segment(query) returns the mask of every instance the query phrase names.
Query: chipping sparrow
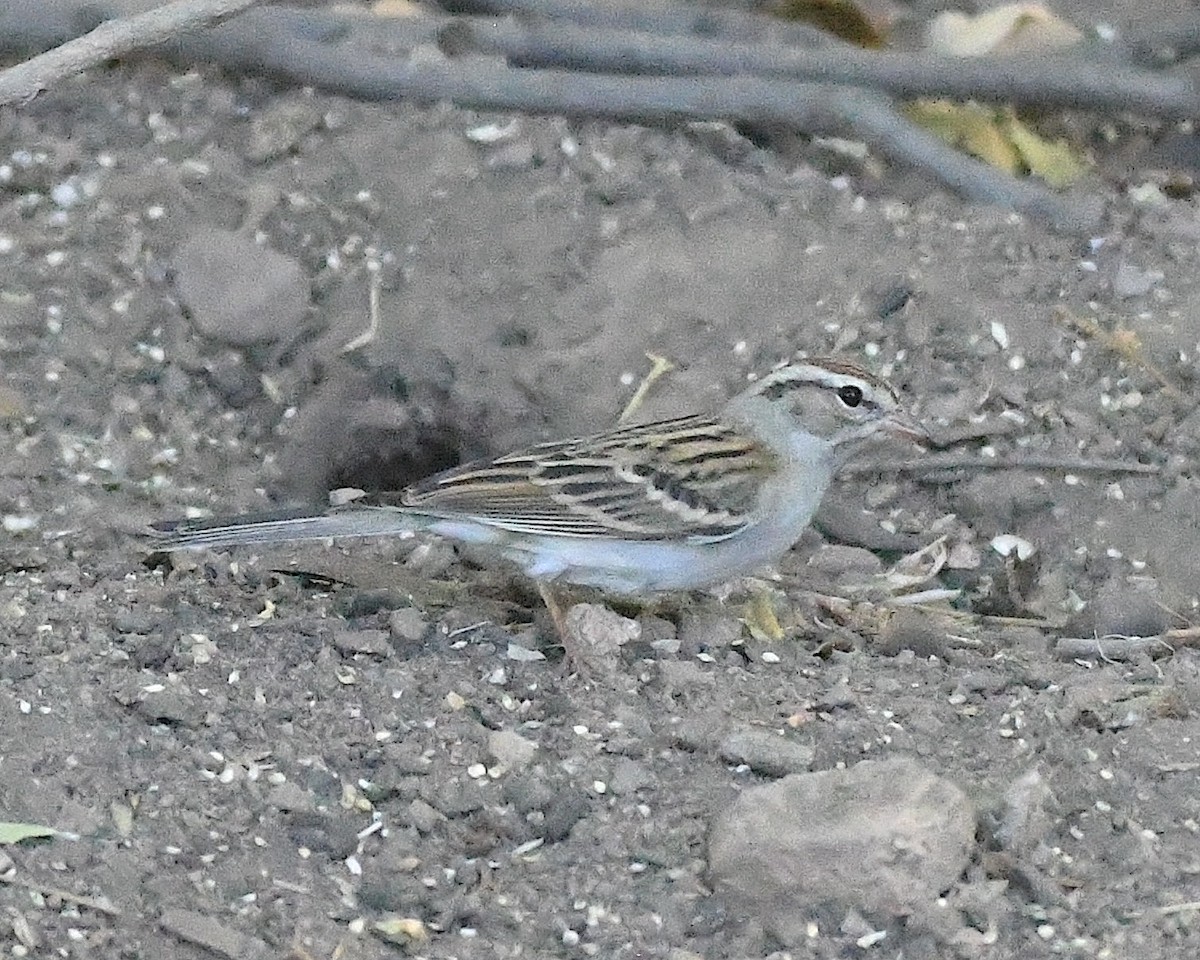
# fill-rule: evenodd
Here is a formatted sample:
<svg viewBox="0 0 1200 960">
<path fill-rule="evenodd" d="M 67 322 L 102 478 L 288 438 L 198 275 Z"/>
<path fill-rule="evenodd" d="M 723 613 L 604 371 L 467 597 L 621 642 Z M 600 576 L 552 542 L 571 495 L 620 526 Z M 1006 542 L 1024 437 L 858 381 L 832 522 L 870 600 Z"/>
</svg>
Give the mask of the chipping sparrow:
<svg viewBox="0 0 1200 960">
<path fill-rule="evenodd" d="M 579 584 L 628 595 L 703 587 L 746 574 L 778 558 L 801 537 L 839 466 L 876 434 L 888 433 L 919 442 L 928 437 L 923 427 L 901 408 L 894 389 L 852 362 L 811 358 L 777 368 L 731 399 L 716 416 L 696 415 L 617 429 L 585 438 L 539 444 L 511 454 L 450 469 L 398 492 L 367 495 L 321 512 L 245 516 L 225 520 L 179 521 L 156 526 L 162 549 L 199 548 L 334 537 L 392 535 L 424 530 L 462 542 L 488 545 L 538 583 Z"/>
</svg>

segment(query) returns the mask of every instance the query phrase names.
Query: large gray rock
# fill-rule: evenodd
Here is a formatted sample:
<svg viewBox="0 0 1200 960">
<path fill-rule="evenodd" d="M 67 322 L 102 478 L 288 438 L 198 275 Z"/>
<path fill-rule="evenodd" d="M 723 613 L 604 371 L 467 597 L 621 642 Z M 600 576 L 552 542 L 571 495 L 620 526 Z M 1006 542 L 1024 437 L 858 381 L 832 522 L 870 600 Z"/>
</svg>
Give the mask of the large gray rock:
<svg viewBox="0 0 1200 960">
<path fill-rule="evenodd" d="M 745 919 L 755 919 L 787 946 L 803 942 L 809 924 L 819 917 L 854 912 L 877 921 L 928 913 L 940 895 L 954 886 L 968 863 L 974 842 L 976 815 L 961 789 L 909 759 L 863 762 L 850 769 L 792 775 L 771 784 L 746 790 L 713 824 L 709 840 L 709 876 L 713 885 Z"/>
</svg>

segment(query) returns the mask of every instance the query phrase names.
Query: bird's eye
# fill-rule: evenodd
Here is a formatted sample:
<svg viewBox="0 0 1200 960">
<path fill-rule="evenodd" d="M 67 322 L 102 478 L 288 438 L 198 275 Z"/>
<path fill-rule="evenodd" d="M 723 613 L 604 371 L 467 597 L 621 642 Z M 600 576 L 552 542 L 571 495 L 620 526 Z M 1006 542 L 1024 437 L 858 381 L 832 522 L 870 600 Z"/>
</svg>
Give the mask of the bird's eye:
<svg viewBox="0 0 1200 960">
<path fill-rule="evenodd" d="M 862 389 L 854 385 L 846 385 L 838 388 L 837 395 L 843 404 L 850 408 L 856 408 L 862 403 L 864 396 Z"/>
</svg>

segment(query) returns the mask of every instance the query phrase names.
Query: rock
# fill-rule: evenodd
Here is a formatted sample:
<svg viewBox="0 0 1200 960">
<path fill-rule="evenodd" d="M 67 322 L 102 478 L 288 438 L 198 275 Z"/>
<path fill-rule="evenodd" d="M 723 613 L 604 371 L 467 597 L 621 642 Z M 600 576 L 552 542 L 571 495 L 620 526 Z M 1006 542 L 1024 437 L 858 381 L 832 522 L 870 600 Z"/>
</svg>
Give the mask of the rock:
<svg viewBox="0 0 1200 960">
<path fill-rule="evenodd" d="M 882 561 L 871 551 L 859 547 L 831 544 L 819 546 L 807 563 L 815 571 L 832 578 L 841 578 L 853 576 L 863 579 L 882 573 Z"/>
<path fill-rule="evenodd" d="M 266 801 L 268 805 L 282 811 L 293 811 L 297 810 L 310 811 L 315 808 L 315 800 L 313 794 L 289 780 L 272 787 L 267 796 Z"/>
<path fill-rule="evenodd" d="M 613 662 L 625 644 L 640 637 L 642 627 L 636 621 L 623 617 L 602 604 L 581 603 L 573 605 L 566 615 L 564 645 L 570 657 L 579 661 L 583 667 L 596 667 Z"/>
<path fill-rule="evenodd" d="M 380 629 L 347 630 L 336 630 L 333 636 L 333 645 L 341 653 L 351 656 L 361 654 L 382 657 L 390 655 L 392 651 L 388 641 L 388 632 Z"/>
<path fill-rule="evenodd" d="M 499 764 L 509 769 L 522 769 L 531 762 L 538 749 L 537 744 L 509 730 L 492 731 L 488 738 L 488 750 Z"/>
<path fill-rule="evenodd" d="M 1094 619 L 1093 632 L 1099 636 L 1127 636 L 1150 637 L 1161 634 L 1173 625 L 1169 604 L 1163 601 L 1156 582 L 1113 577 L 1101 587 L 1092 606 Z"/>
<path fill-rule="evenodd" d="M 936 899 L 957 882 L 971 857 L 977 816 L 962 790 L 909 759 L 862 762 L 850 769 L 793 775 L 769 785 L 746 790 L 712 824 L 709 839 L 709 877 L 714 887 L 749 918 L 758 920 L 787 947 L 805 943 L 807 924 L 825 909 L 843 915 L 851 909 L 880 920 L 933 914 Z"/>
<path fill-rule="evenodd" d="M 782 776 L 809 771 L 816 753 L 811 745 L 794 742 L 778 734 L 762 730 L 746 729 L 733 732 L 724 738 L 719 747 L 721 757 L 728 762 L 747 765 L 754 771 L 770 776 Z"/>
<path fill-rule="evenodd" d="M 743 624 L 735 617 L 725 613 L 714 613 L 703 610 L 685 612 L 681 618 L 679 629 L 679 637 L 681 652 L 684 656 L 694 656 L 701 652 L 717 651 L 721 653 L 732 644 L 741 638 Z"/>
<path fill-rule="evenodd" d="M 243 235 L 213 228 L 196 230 L 177 250 L 173 262 L 175 288 L 193 323 L 202 335 L 235 347 L 248 347 L 292 337 L 299 331 L 309 306 L 309 284 L 299 263 L 289 257 L 257 244 Z"/>
<path fill-rule="evenodd" d="M 1002 807 L 999 811 L 993 834 L 1001 847 L 1021 855 L 1029 854 L 1050 835 L 1059 813 L 1057 800 L 1038 770 L 1031 769 L 1014 781 L 1004 793 Z"/>
<path fill-rule="evenodd" d="M 609 789 L 611 793 L 617 796 L 630 796 L 640 790 L 651 786 L 655 781 L 652 771 L 644 764 L 627 757 L 622 757 L 617 760 L 612 772 L 607 779 Z"/>
<path fill-rule="evenodd" d="M 162 929 L 183 941 L 196 945 L 219 956 L 239 960 L 265 960 L 273 954 L 266 942 L 234 930 L 221 921 L 197 912 L 175 909 L 164 910 L 159 920 Z"/>
<path fill-rule="evenodd" d="M 428 628 L 428 622 L 418 609 L 411 607 L 405 607 L 393 611 L 389 616 L 388 626 L 393 638 L 410 643 L 414 643 L 423 639 Z"/>
</svg>

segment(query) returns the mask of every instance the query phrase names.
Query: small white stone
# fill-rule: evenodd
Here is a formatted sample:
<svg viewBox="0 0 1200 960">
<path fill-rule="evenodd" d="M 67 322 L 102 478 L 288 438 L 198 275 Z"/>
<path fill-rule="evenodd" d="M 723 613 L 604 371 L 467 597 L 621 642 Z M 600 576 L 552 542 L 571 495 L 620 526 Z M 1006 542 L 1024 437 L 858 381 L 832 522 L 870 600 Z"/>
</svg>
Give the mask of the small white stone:
<svg viewBox="0 0 1200 960">
<path fill-rule="evenodd" d="M 27 532 L 34 529 L 38 526 L 39 521 L 38 517 L 31 515 L 17 515 L 10 514 L 4 515 L 0 524 L 5 532 L 14 534 L 16 533 Z"/>
<path fill-rule="evenodd" d="M 1015 553 L 1018 560 L 1024 561 L 1035 555 L 1037 547 L 1029 541 L 1012 534 L 1002 534 L 995 537 L 990 541 L 990 545 L 997 553 L 1006 558 Z"/>
</svg>

